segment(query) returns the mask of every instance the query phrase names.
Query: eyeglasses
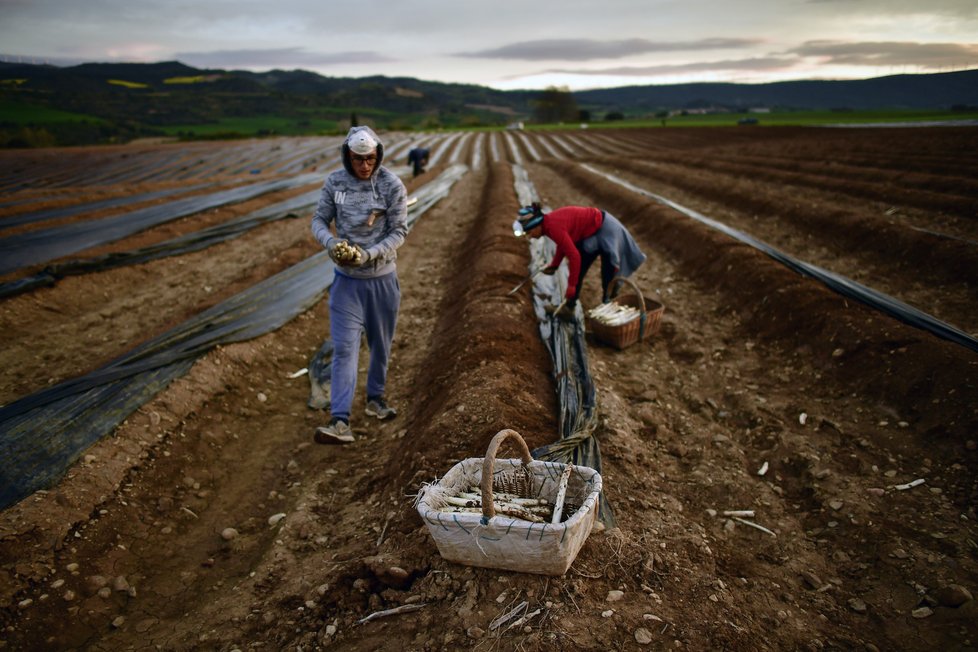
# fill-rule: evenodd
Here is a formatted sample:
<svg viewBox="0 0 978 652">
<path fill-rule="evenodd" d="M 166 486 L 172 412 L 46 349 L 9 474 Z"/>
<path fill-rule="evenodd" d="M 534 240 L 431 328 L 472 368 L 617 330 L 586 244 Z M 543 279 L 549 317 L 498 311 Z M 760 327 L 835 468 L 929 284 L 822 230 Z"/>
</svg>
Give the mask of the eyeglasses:
<svg viewBox="0 0 978 652">
<path fill-rule="evenodd" d="M 377 162 L 377 156 L 365 156 L 351 155 L 351 159 L 354 165 L 360 163 L 360 164 L 375 165 Z"/>
</svg>

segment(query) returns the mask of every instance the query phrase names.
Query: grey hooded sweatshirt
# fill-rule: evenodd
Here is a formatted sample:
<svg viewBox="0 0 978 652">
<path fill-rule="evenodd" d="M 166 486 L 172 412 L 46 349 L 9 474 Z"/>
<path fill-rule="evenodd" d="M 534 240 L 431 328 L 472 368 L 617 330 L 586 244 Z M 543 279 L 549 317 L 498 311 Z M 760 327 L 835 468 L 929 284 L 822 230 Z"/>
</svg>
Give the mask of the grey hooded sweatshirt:
<svg viewBox="0 0 978 652">
<path fill-rule="evenodd" d="M 352 278 L 374 278 L 393 272 L 396 268 L 396 251 L 404 242 L 407 232 L 407 191 L 401 179 L 382 166 L 384 149 L 379 137 L 367 126 L 357 126 L 350 129 L 341 149 L 344 169 L 332 172 L 327 177 L 311 224 L 313 236 L 329 250 L 340 240 L 359 245 L 369 254 L 369 261 L 360 267 L 336 266 L 336 272 Z M 377 143 L 377 163 L 369 180 L 360 179 L 354 174 L 350 157 L 349 141 L 352 135 L 364 129 Z M 331 234 L 329 227 L 331 223 L 335 224 L 336 236 Z"/>
</svg>

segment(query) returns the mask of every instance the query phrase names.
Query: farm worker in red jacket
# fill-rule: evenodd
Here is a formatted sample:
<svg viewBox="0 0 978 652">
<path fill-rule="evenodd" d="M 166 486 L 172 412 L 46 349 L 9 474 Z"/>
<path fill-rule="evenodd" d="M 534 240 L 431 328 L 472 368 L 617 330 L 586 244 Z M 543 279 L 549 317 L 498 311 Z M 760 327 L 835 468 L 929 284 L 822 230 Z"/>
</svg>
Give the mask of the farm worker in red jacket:
<svg viewBox="0 0 978 652">
<path fill-rule="evenodd" d="M 538 202 L 520 209 L 519 217 L 513 224 L 514 233 L 519 236 L 526 234 L 534 238 L 546 235 L 556 244 L 556 251 L 553 260 L 541 271 L 549 275 L 554 274 L 565 257 L 568 262 L 568 280 L 564 303 L 555 314 L 566 321 L 575 319 L 575 309 L 585 276 L 593 262 L 601 257 L 602 301 L 606 302 L 614 297 L 608 295 L 610 282 L 617 276 L 628 277 L 645 261 L 646 257 L 625 227 L 612 215 L 598 208 L 578 206 L 566 206 L 545 214 Z"/>
</svg>

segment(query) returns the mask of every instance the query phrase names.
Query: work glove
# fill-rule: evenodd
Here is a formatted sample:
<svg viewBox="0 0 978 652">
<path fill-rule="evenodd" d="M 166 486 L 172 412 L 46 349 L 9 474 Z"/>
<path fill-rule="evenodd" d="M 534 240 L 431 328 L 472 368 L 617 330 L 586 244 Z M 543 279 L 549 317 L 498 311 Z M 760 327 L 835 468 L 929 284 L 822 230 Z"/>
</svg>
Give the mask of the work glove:
<svg viewBox="0 0 978 652">
<path fill-rule="evenodd" d="M 356 266 L 361 266 L 365 264 L 370 261 L 371 257 L 367 250 L 359 245 L 353 245 L 354 249 L 356 250 L 358 255 L 357 260 L 354 264 Z"/>
<path fill-rule="evenodd" d="M 330 258 L 334 263 L 340 265 L 345 263 L 342 262 L 343 258 L 341 253 L 348 244 L 345 240 L 336 240 L 332 245 L 327 247 L 328 254 Z"/>
<path fill-rule="evenodd" d="M 576 300 L 573 305 L 566 303 L 557 311 L 557 318 L 563 321 L 573 322 L 577 320 L 577 316 L 574 312 L 574 308 L 577 304 Z"/>
<path fill-rule="evenodd" d="M 550 276 L 555 274 L 559 266 L 548 265 L 542 269 L 541 272 L 546 275 Z"/>
<path fill-rule="evenodd" d="M 330 258 L 338 265 L 346 267 L 358 267 L 364 265 L 370 260 L 370 256 L 360 245 L 354 244 L 349 244 L 346 240 L 341 240 L 336 243 L 329 251 Z"/>
<path fill-rule="evenodd" d="M 572 322 L 576 320 L 575 307 L 576 309 L 576 299 L 567 299 L 556 311 L 554 315 L 563 321 L 568 322 Z"/>
</svg>

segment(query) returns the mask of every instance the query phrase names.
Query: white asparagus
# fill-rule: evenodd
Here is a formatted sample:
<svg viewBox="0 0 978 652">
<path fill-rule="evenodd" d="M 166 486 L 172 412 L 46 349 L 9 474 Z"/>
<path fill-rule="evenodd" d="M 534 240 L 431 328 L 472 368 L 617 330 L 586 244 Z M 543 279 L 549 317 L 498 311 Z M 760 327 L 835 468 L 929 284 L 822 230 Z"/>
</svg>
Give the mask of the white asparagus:
<svg viewBox="0 0 978 652">
<path fill-rule="evenodd" d="M 621 325 L 629 322 L 639 317 L 641 311 L 636 308 L 613 303 L 603 304 L 593 309 L 588 313 L 591 318 L 607 325 Z"/>
<path fill-rule="evenodd" d="M 735 516 L 732 520 L 754 528 L 766 533 L 776 538 L 777 534 L 765 527 L 758 524 Z"/>
<path fill-rule="evenodd" d="M 536 523 L 546 523 L 545 519 L 521 507 L 515 506 L 493 505 L 497 515 L 504 515 Z M 477 507 L 446 506 L 437 511 L 453 513 L 482 513 L 482 507 Z"/>
<path fill-rule="evenodd" d="M 549 507 L 550 503 L 546 499 L 538 498 L 524 498 L 509 494 L 493 493 L 494 502 L 506 502 L 523 506 L 545 506 Z M 469 500 L 473 500 L 481 502 L 482 497 L 481 493 L 471 492 L 462 492 L 457 496 Z"/>
<path fill-rule="evenodd" d="M 541 613 L 542 609 L 539 608 L 534 611 L 527 614 L 507 626 L 504 632 L 515 627 L 519 627 L 525 623 L 531 618 Z"/>
<path fill-rule="evenodd" d="M 614 318 L 606 322 L 608 326 L 618 326 L 623 325 L 632 321 L 638 317 L 637 313 L 634 315 L 626 316 L 622 316 Z"/>
<path fill-rule="evenodd" d="M 908 483 L 898 485 L 894 485 L 895 489 L 900 491 L 907 490 L 925 483 L 925 479 L 920 478 L 912 481 Z"/>
<path fill-rule="evenodd" d="M 493 496 L 494 500 L 499 500 L 513 502 L 520 500 L 530 500 L 531 498 L 513 493 L 493 490 Z M 481 487 L 477 486 L 471 486 L 467 492 L 463 491 L 462 493 L 471 493 L 481 497 Z M 542 498 L 531 499 L 542 501 L 540 504 L 551 504 Z"/>
<path fill-rule="evenodd" d="M 528 601 L 521 601 L 518 605 L 508 612 L 498 617 L 491 622 L 489 626 L 489 631 L 493 631 L 502 625 L 511 620 L 522 610 L 526 609 L 528 605 Z"/>
<path fill-rule="evenodd" d="M 592 316 L 596 316 L 601 314 L 605 314 L 617 308 L 619 304 L 609 303 L 604 303 L 594 307 L 589 312 Z"/>
<path fill-rule="evenodd" d="M 553 524 L 559 523 L 562 519 L 567 487 L 570 475 L 573 468 L 573 464 L 567 464 L 559 480 L 551 522 Z"/>
<path fill-rule="evenodd" d="M 589 311 L 589 316 L 597 318 L 610 314 L 614 311 L 615 307 L 611 304 L 602 304 Z"/>
<path fill-rule="evenodd" d="M 358 620 L 357 623 L 362 624 L 379 618 L 418 610 L 426 606 L 426 602 L 419 604 L 411 604 L 403 605 L 393 608 L 380 611 L 374 612 L 365 617 Z"/>
<path fill-rule="evenodd" d="M 606 319 L 621 316 L 635 316 L 640 312 L 637 308 L 630 306 L 624 306 L 619 304 L 610 303 L 603 304 L 589 311 L 589 316 L 600 319 Z"/>
<path fill-rule="evenodd" d="M 493 505 L 498 507 L 522 509 L 538 513 L 544 512 L 549 514 L 551 509 L 548 504 L 522 504 L 509 501 L 497 501 L 493 500 Z M 469 498 L 458 496 L 445 498 L 446 502 L 450 505 L 460 507 L 482 507 L 481 497 Z"/>
<path fill-rule="evenodd" d="M 736 516 L 741 517 L 745 517 L 754 518 L 755 514 L 754 510 L 728 510 L 723 512 L 724 516 L 732 517 Z"/>
</svg>

